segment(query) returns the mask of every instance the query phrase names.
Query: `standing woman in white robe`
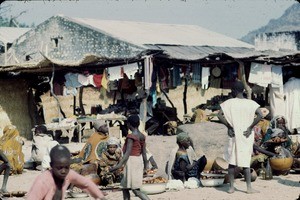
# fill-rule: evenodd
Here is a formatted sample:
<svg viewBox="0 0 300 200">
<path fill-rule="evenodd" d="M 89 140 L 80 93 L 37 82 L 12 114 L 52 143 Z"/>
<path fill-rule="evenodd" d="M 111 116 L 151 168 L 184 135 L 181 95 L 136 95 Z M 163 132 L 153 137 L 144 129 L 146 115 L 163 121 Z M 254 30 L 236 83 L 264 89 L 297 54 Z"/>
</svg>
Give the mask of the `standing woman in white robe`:
<svg viewBox="0 0 300 200">
<path fill-rule="evenodd" d="M 246 182 L 247 186 L 247 193 L 254 193 L 259 191 L 253 190 L 251 184 L 250 165 L 251 159 L 251 155 L 253 151 L 254 138 L 254 134 L 251 129 L 261 120 L 262 114 L 259 108 L 259 104 L 252 100 L 244 98 L 243 94 L 244 88 L 242 82 L 236 81 L 232 88 L 232 93 L 235 98 L 227 100 L 220 105 L 221 109 L 218 115 L 220 122 L 224 124 L 228 129 L 228 134 L 229 138 L 228 148 L 224 155 L 225 159 L 228 161 L 229 165 L 228 171 L 230 186 L 228 193 L 233 193 L 235 189 L 234 188 L 234 175 L 235 167 L 243 167 Z"/>
</svg>

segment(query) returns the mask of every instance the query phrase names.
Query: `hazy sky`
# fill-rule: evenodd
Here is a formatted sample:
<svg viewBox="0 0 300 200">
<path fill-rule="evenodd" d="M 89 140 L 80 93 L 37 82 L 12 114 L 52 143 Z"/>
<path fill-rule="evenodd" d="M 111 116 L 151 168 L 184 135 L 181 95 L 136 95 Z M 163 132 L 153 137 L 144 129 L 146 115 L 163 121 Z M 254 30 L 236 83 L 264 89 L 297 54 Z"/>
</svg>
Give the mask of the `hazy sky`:
<svg viewBox="0 0 300 200">
<path fill-rule="evenodd" d="M 28 0 L 24 2 L 10 1 L 5 2 L 0 6 L 12 5 L 10 11 L 6 13 L 6 17 L 17 16 L 21 11 L 27 11 L 16 19 L 22 22 L 29 24 L 35 23 L 36 25 L 57 14 L 62 14 L 72 17 L 81 17 L 101 19 L 116 20 L 141 21 L 160 23 L 183 24 L 189 24 L 198 25 L 213 31 L 235 38 L 240 38 L 251 31 L 267 24 L 272 19 L 276 19 L 280 17 L 288 7 L 297 2 L 294 0 L 76 0 L 54 0 L 48 0 L 32 1 Z"/>
</svg>

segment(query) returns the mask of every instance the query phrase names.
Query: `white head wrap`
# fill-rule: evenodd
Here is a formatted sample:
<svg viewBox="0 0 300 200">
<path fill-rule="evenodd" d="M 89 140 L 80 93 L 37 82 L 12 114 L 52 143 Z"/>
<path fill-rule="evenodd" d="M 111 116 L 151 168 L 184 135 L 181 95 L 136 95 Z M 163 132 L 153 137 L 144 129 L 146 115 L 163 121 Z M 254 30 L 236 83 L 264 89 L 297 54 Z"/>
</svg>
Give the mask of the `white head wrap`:
<svg viewBox="0 0 300 200">
<path fill-rule="evenodd" d="M 104 125 L 106 125 L 106 124 L 105 120 L 100 120 L 100 119 L 96 121 L 93 123 L 94 128 L 97 130 L 99 130 L 100 127 Z"/>
<path fill-rule="evenodd" d="M 117 145 L 119 148 L 120 144 L 120 140 L 115 137 L 110 137 L 107 141 L 107 145 Z"/>
</svg>

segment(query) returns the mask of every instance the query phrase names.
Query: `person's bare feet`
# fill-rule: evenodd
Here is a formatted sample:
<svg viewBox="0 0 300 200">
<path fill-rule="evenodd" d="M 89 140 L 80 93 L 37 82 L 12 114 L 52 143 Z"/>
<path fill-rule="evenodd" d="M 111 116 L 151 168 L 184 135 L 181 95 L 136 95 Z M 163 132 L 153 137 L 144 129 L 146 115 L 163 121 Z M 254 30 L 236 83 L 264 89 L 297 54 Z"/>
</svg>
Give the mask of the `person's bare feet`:
<svg viewBox="0 0 300 200">
<path fill-rule="evenodd" d="M 231 194 L 235 192 L 235 189 L 233 188 L 229 188 L 229 190 L 227 191 L 230 195 Z"/>
<path fill-rule="evenodd" d="M 247 189 L 247 194 L 249 194 L 260 193 L 260 191 L 252 189 Z"/>
<path fill-rule="evenodd" d="M 8 193 L 8 191 L 7 190 L 2 188 L 1 190 L 0 188 L 0 193 L 5 194 L 3 193 Z"/>
</svg>

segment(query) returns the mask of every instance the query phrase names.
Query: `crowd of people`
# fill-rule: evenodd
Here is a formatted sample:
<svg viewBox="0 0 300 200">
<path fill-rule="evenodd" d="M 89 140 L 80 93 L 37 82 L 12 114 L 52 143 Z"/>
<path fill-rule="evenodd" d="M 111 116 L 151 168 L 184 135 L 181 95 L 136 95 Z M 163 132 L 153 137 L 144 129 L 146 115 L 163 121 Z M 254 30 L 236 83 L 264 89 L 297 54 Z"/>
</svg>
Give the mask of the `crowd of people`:
<svg viewBox="0 0 300 200">
<path fill-rule="evenodd" d="M 16 127 L 11 125 L 4 128 L 3 135 L 0 139 L 0 159 L 2 163 L 0 167 L 0 173 L 4 172 L 3 183 L 0 192 L 7 193 L 7 183 L 10 174 L 20 174 L 24 168 L 38 169 L 39 165 L 42 173 L 37 177 L 27 194 L 26 199 L 65 199 L 67 190 L 76 187 L 89 194 L 96 199 L 105 199 L 106 193 L 98 189 L 97 185 L 107 186 L 120 185 L 122 189 L 124 199 L 130 199 L 130 190 L 141 199 L 149 199 L 146 193 L 141 191 L 144 176 L 152 165 L 151 170 L 159 169 L 153 156 L 147 147 L 147 143 L 145 131 L 155 132 L 158 128 L 154 118 L 151 123 L 152 114 L 151 110 L 147 109 L 149 114 L 133 114 L 127 117 L 124 140 L 109 135 L 108 126 L 105 120 L 97 120 L 93 123 L 94 133 L 89 137 L 81 151 L 75 155 L 70 152 L 68 148 L 60 144 L 53 138 L 53 134 L 47 131 L 46 127 L 42 125 L 36 127 L 33 136 L 31 155 L 30 160 L 25 162 L 22 150 L 23 142 Z M 294 153 L 289 131 L 286 127 L 286 120 L 282 115 L 269 119 L 269 111 L 261 108 L 255 101 L 243 97 L 244 87 L 241 82 L 236 82 L 232 89 L 233 98 L 227 100 L 220 104 L 220 108 L 217 118 L 228 128 L 228 148 L 224 155 L 225 159 L 228 163 L 229 193 L 235 192 L 234 181 L 237 166 L 243 169 L 248 194 L 259 192 L 251 187 L 251 168 L 256 170 L 260 167 L 261 163 L 265 164 L 270 157 L 279 156 L 291 157 Z M 196 155 L 193 142 L 188 133 L 181 132 L 176 135 L 177 147 L 171 150 L 169 159 L 166 163 L 166 173 L 169 180 L 176 179 L 185 182 L 192 178 L 200 179 L 200 175 L 207 164 L 206 155 Z M 146 116 L 146 130 L 140 130 L 142 120 L 140 116 Z M 151 98 L 147 98 L 147 104 L 151 103 Z M 85 175 L 93 174 L 92 178 Z"/>
</svg>

